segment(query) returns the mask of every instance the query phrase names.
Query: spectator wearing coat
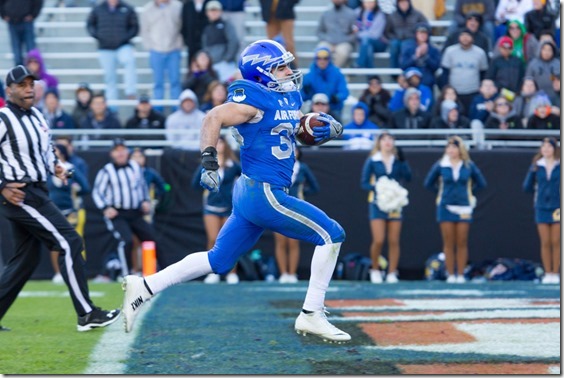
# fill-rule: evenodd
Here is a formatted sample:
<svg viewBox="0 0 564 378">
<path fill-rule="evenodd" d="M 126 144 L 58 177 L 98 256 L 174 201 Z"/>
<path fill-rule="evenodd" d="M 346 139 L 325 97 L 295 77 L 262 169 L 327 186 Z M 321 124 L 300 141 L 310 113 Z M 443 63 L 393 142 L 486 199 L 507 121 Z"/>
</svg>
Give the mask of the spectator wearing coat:
<svg viewBox="0 0 564 378">
<path fill-rule="evenodd" d="M 181 32 L 184 43 L 187 47 L 189 59 L 188 60 L 188 68 L 202 47 L 202 33 L 205 27 L 208 23 L 208 19 L 205 12 L 205 6 L 210 0 L 185 0 L 182 9 L 182 25 Z"/>
<path fill-rule="evenodd" d="M 357 66 L 361 68 L 374 68 L 374 53 L 384 52 L 387 47 L 387 43 L 384 37 L 384 33 L 386 22 L 386 16 L 380 9 L 376 0 L 362 0 L 362 6 L 354 10 L 357 16 L 357 21 L 356 26 L 358 30 L 356 34 L 359 45 L 359 55 L 357 61 Z"/>
<path fill-rule="evenodd" d="M 314 94 L 323 93 L 329 98 L 330 102 L 331 114 L 336 118 L 340 119 L 345 100 L 350 96 L 345 77 L 337 66 L 332 63 L 331 58 L 331 53 L 329 49 L 325 47 L 320 47 L 315 50 L 314 55 L 314 61 L 310 67 L 310 71 L 303 77 L 303 84 L 301 92 L 304 101 L 310 100 Z"/>
<path fill-rule="evenodd" d="M 356 35 L 357 29 L 356 23 L 357 17 L 354 10 L 350 9 L 346 4 L 346 0 L 332 0 L 334 6 L 323 13 L 319 22 L 316 34 L 319 40 L 318 47 L 326 47 L 332 52 L 333 58 L 333 63 L 338 67 L 345 67 L 355 45 L 357 37 Z"/>
<path fill-rule="evenodd" d="M 378 125 L 375 124 L 368 119 L 368 106 L 362 102 L 358 102 L 352 109 L 352 121 L 344 126 L 345 133 L 343 134 L 343 138 L 349 142 L 344 148 L 351 149 L 371 149 L 374 143 L 375 137 L 375 131 L 379 129 Z M 354 131 L 354 133 L 349 133 L 346 131 Z"/>
<path fill-rule="evenodd" d="M 39 14 L 43 5 L 43 0 L 4 0 L 0 2 L 0 17 L 7 22 L 11 45 L 14 58 L 14 62 L 15 66 L 24 64 L 24 56 L 22 48 L 25 44 L 25 51 L 28 52 L 36 47 L 34 28 L 34 21 Z"/>
<path fill-rule="evenodd" d="M 358 100 L 367 104 L 369 110 L 368 117 L 371 121 L 377 125 L 386 125 L 388 124 L 391 113 L 388 108 L 388 105 L 391 99 L 391 96 L 389 91 L 382 87 L 381 80 L 379 76 L 376 75 L 369 78 L 368 83 L 368 88 L 364 90 L 364 91 Z"/>
<path fill-rule="evenodd" d="M 51 89 L 56 91 L 58 86 L 58 80 L 55 76 L 48 73 L 42 56 L 40 51 L 36 47 L 28 52 L 26 58 L 25 57 L 26 66 L 31 73 L 35 75 L 35 77 L 45 82 L 47 91 Z"/>
<path fill-rule="evenodd" d="M 454 13 L 454 21 L 449 29 L 449 35 L 454 34 L 457 30 L 469 26 L 465 23 L 470 14 L 479 16 L 482 22 L 481 23 L 480 28 L 490 41 L 495 40 L 494 36 L 495 24 L 495 5 L 494 0 L 457 0 L 455 6 Z M 475 44 L 479 45 L 477 39 Z"/>
<path fill-rule="evenodd" d="M 427 23 L 428 21 L 424 15 L 413 7 L 410 0 L 399 0 L 396 5 L 397 7 L 395 12 L 388 16 L 386 26 L 385 37 L 389 40 L 390 52 L 390 67 L 395 68 L 400 68 L 400 57 L 402 44 L 408 39 L 413 37 L 413 31 L 416 25 L 423 22 Z"/>
<path fill-rule="evenodd" d="M 121 0 L 105 0 L 93 8 L 89 15 L 87 22 L 87 29 L 89 34 L 98 41 L 99 60 L 104 73 L 104 79 L 106 88 L 105 92 L 106 100 L 118 100 L 117 75 L 118 64 L 124 66 L 125 76 L 125 95 L 129 98 L 135 98 L 137 82 L 136 71 L 136 63 L 134 53 L 135 49 L 131 40 L 136 36 L 139 30 L 139 25 L 135 8 Z"/>
<path fill-rule="evenodd" d="M 533 78 L 537 84 L 539 89 L 545 92 L 549 97 L 554 95 L 553 81 L 554 77 L 560 77 L 561 72 L 560 69 L 560 60 L 557 54 L 556 46 L 550 42 L 543 42 L 540 48 L 538 57 L 529 62 L 525 75 Z"/>
<path fill-rule="evenodd" d="M 425 23 L 416 24 L 414 38 L 408 40 L 402 44 L 400 60 L 400 68 L 405 70 L 410 67 L 414 67 L 420 70 L 422 75 L 420 83 L 432 89 L 435 83 L 435 74 L 440 66 L 441 58 L 440 51 L 434 46 L 430 42 L 429 38 L 431 29 L 429 24 Z"/>
<path fill-rule="evenodd" d="M 168 77 L 170 85 L 170 99 L 177 99 L 181 91 L 181 78 L 180 73 L 181 51 L 183 45 L 182 38 L 180 33 L 182 25 L 182 3 L 178 0 L 152 0 L 145 5 L 141 14 L 141 35 L 144 47 L 149 51 L 149 60 L 151 68 L 153 72 L 153 97 L 158 100 L 165 98 L 165 72 Z"/>
<path fill-rule="evenodd" d="M 441 105 L 441 111 L 440 116 L 437 116 L 432 119 L 431 126 L 432 129 L 468 129 L 470 126 L 470 122 L 467 117 L 460 114 L 459 107 L 457 103 L 453 101 L 449 100 L 444 100 Z"/>
<path fill-rule="evenodd" d="M 238 57 L 239 43 L 234 26 L 230 22 L 222 20 L 222 6 L 220 2 L 216 0 L 212 0 L 206 4 L 206 12 L 209 22 L 202 33 L 202 50 L 208 53 L 213 63 L 213 68 L 218 74 L 220 81 L 225 82 L 233 75 L 237 68 L 236 63 Z"/>
<path fill-rule="evenodd" d="M 45 118 L 48 123 L 50 129 L 75 129 L 75 124 L 71 116 L 61 108 L 60 103 L 59 95 L 57 91 L 53 89 L 48 89 L 44 96 L 44 103 L 43 114 Z"/>
<path fill-rule="evenodd" d="M 525 73 L 525 68 L 522 60 L 512 55 L 513 45 L 513 40 L 507 36 L 499 39 L 498 44 L 500 55 L 494 58 L 490 63 L 489 69 L 486 77 L 493 80 L 498 88 L 505 88 L 515 93 L 518 93 L 521 83 Z"/>
<path fill-rule="evenodd" d="M 421 96 L 420 91 L 414 88 L 409 88 L 405 91 L 404 98 L 404 108 L 401 109 L 393 113 L 390 121 L 389 128 L 396 129 L 422 129 L 429 128 L 431 119 L 430 113 L 422 110 L 421 107 Z"/>
</svg>

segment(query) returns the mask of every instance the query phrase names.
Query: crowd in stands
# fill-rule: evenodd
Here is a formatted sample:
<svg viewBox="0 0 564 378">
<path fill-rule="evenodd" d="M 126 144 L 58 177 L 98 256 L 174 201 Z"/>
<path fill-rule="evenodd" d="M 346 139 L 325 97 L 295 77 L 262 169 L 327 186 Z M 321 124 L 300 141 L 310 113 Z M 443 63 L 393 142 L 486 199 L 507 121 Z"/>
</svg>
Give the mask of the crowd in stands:
<svg viewBox="0 0 564 378">
<path fill-rule="evenodd" d="M 329 113 L 339 119 L 352 119 L 345 129 L 365 130 L 403 128 L 414 129 L 429 128 L 560 129 L 560 91 L 559 8 L 557 2 L 548 0 L 457 0 L 443 46 L 437 46 L 430 40 L 435 32 L 424 13 L 413 0 L 332 0 L 332 4 L 321 15 L 316 32 L 318 42 L 311 65 L 303 80 L 302 97 L 313 108 L 315 95 L 325 94 Z M 212 0 L 150 0 L 138 15 L 133 7 L 123 0 L 104 0 L 93 6 L 84 27 L 98 43 L 99 62 L 104 72 L 105 92 L 95 94 L 86 83 L 81 83 L 76 90 L 76 105 L 71 116 L 61 108 L 57 77 L 51 75 L 33 38 L 33 21 L 40 12 L 42 1 L 24 0 L 20 2 L 4 1 L 0 7 L 0 15 L 9 23 L 15 64 L 24 63 L 37 77 L 36 106 L 44 112 L 51 126 L 56 129 L 82 128 L 87 129 L 125 128 L 134 129 L 197 129 L 204 113 L 224 101 L 229 83 L 239 77 L 236 66 L 238 54 L 244 46 L 245 23 L 244 1 Z M 381 75 L 367 75 L 368 86 L 351 107 L 351 114 L 342 114 L 346 102 L 352 99 L 348 84 L 350 80 L 340 70 L 345 67 L 360 68 L 375 68 L 374 53 L 389 51 L 389 68 L 400 68 L 404 74 L 392 76 L 400 87 L 392 93 L 383 88 Z M 260 0 L 267 37 L 277 39 L 295 54 L 294 30 L 297 0 L 280 1 Z M 141 37 L 144 48 L 149 51 L 149 63 L 153 73 L 153 96 L 137 92 L 135 49 L 132 40 L 138 33 Z M 107 105 L 119 97 L 116 68 L 121 65 L 125 68 L 123 97 L 139 101 L 130 119 L 123 122 L 115 115 L 116 107 Z M 181 52 L 185 45 L 188 50 L 188 73 L 183 79 L 180 74 Z M 151 106 L 151 98 L 157 100 L 167 98 L 179 100 L 177 107 Z M 359 136 L 374 140 L 371 132 L 346 137 L 356 141 L 348 148 L 361 148 L 367 143 L 356 143 Z M 179 147 L 186 147 L 185 141 L 173 132 L 166 137 Z M 170 91 L 167 95 L 164 88 L 168 79 Z"/>
</svg>

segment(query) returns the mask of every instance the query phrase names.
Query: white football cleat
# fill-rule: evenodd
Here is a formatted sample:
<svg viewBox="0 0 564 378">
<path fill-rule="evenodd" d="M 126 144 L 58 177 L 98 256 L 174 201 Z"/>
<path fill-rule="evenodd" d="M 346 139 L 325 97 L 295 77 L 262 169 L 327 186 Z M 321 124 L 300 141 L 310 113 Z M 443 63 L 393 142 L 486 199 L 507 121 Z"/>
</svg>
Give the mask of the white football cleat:
<svg viewBox="0 0 564 378">
<path fill-rule="evenodd" d="M 370 277 L 371 283 L 378 284 L 383 282 L 381 272 L 378 270 L 370 270 Z"/>
<path fill-rule="evenodd" d="M 307 314 L 301 311 L 295 322 L 295 329 L 297 333 L 306 336 L 308 333 L 319 337 L 325 341 L 341 343 L 351 340 L 351 336 L 347 333 L 339 329 L 330 323 L 327 319 L 325 310 L 315 311 L 309 314 Z"/>
<path fill-rule="evenodd" d="M 207 275 L 203 282 L 206 284 L 216 284 L 220 282 L 221 278 L 221 277 L 219 274 L 211 273 Z"/>
<path fill-rule="evenodd" d="M 121 288 L 124 290 L 124 299 L 122 311 L 124 316 L 124 326 L 126 332 L 130 332 L 133 326 L 136 317 L 139 313 L 142 306 L 151 299 L 152 295 L 148 290 L 142 277 L 131 275 L 124 277 Z"/>
<path fill-rule="evenodd" d="M 398 283 L 399 279 L 398 280 L 397 273 L 395 272 L 391 272 L 386 275 L 386 280 L 385 278 L 386 283 Z"/>
<path fill-rule="evenodd" d="M 226 277 L 226 283 L 229 284 L 238 284 L 239 282 L 239 278 L 237 274 L 235 273 L 229 273 Z"/>
</svg>

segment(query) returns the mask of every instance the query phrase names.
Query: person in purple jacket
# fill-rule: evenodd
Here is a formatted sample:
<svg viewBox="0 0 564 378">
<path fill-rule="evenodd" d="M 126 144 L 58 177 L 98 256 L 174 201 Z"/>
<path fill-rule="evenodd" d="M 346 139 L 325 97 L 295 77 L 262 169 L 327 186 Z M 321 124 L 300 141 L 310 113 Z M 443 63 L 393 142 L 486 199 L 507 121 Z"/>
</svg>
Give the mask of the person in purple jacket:
<svg viewBox="0 0 564 378">
<path fill-rule="evenodd" d="M 57 90 L 58 86 L 58 79 L 52 75 L 47 72 L 43 58 L 39 49 L 35 48 L 28 52 L 25 61 L 26 66 L 30 72 L 36 76 L 39 80 L 43 80 L 46 84 L 47 90 L 52 89 Z"/>
</svg>

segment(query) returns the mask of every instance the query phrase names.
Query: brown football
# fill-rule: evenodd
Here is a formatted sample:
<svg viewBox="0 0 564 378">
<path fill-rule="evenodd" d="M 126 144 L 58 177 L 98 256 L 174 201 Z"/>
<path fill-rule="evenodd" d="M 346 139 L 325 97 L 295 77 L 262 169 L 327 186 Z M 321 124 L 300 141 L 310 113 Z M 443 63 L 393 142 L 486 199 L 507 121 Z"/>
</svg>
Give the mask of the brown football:
<svg viewBox="0 0 564 378">
<path fill-rule="evenodd" d="M 313 130 L 314 127 L 323 126 L 326 124 L 318 119 L 319 113 L 306 113 L 300 120 L 300 125 L 296 134 L 296 138 L 300 143 L 304 145 L 308 145 L 312 146 L 318 144 L 314 141 Z"/>
</svg>

